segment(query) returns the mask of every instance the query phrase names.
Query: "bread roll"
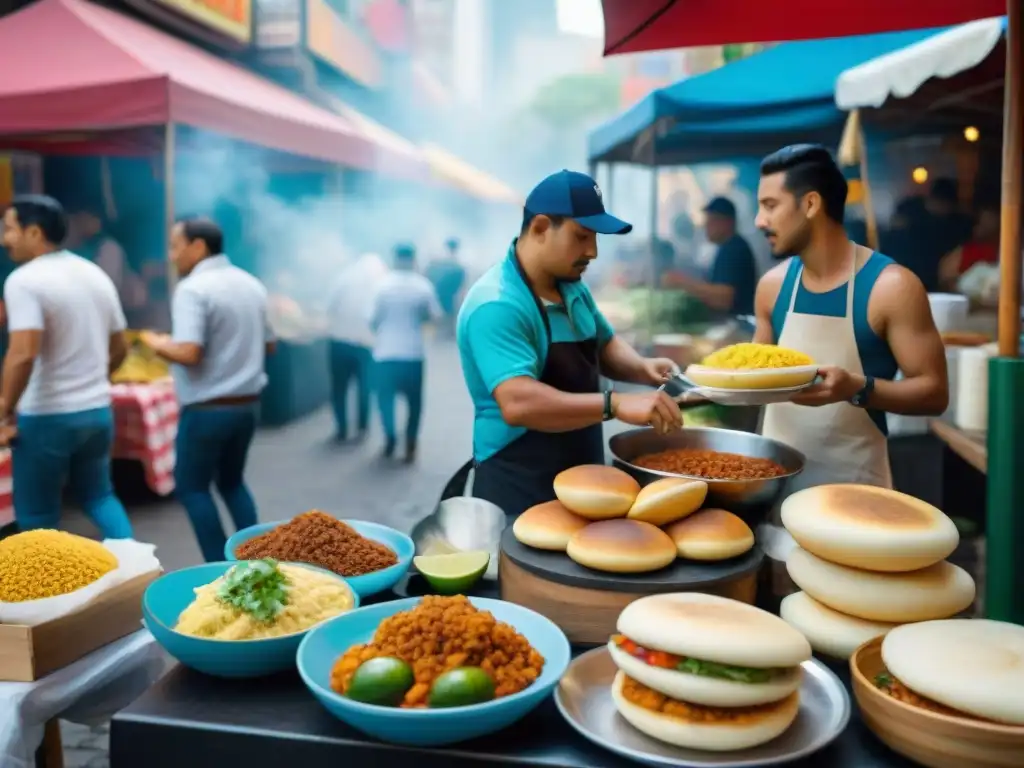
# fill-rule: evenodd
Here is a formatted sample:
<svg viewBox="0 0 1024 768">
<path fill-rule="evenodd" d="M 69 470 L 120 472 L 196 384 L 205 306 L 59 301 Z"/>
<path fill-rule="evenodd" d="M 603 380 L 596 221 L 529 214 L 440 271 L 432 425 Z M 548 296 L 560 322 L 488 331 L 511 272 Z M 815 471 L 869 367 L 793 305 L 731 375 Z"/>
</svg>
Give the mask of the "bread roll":
<svg viewBox="0 0 1024 768">
<path fill-rule="evenodd" d="M 554 479 L 554 492 L 557 497 L 569 510 L 590 520 L 601 520 L 624 517 L 632 506 L 640 491 L 640 485 L 634 478 L 617 468 L 601 465 L 582 465 L 560 472 Z"/>
<path fill-rule="evenodd" d="M 894 677 L 916 693 L 946 706 L 974 716 L 1016 726 L 1024 726 L 1024 627 L 999 621 L 959 619 L 927 622 L 899 627 L 889 632 L 882 644 L 882 658 L 885 666 Z"/>
<path fill-rule="evenodd" d="M 949 556 L 959 544 L 959 534 L 953 521 L 937 508 L 906 494 L 873 486 L 835 484 L 813 487 L 795 493 L 782 502 L 781 513 L 783 524 L 796 541 L 808 552 L 831 562 L 881 572 L 907 572 L 933 565 Z"/>
<path fill-rule="evenodd" d="M 620 573 L 637 573 L 657 570 L 671 564 L 676 558 L 676 547 L 668 535 L 658 528 L 650 524 L 632 520 L 608 520 L 591 524 L 575 533 L 567 545 L 567 555 L 577 563 L 596 570 Z"/>
<path fill-rule="evenodd" d="M 650 523 L 657 526 L 663 526 L 686 517 L 697 511 L 705 501 L 708 488 L 707 483 L 702 480 L 679 478 L 662 478 L 642 488 L 628 513 L 628 518 Z"/>
<path fill-rule="evenodd" d="M 513 523 L 513 532 L 517 540 L 526 545 L 538 549 L 565 552 L 570 538 L 575 533 L 588 525 L 589 521 L 571 512 L 560 501 L 551 501 L 532 507 L 521 514 Z"/>
<path fill-rule="evenodd" d="M 907 623 L 950 617 L 969 607 L 975 598 L 975 585 L 971 576 L 963 569 L 946 562 L 941 562 L 927 568 L 905 573 L 877 573 L 827 562 L 798 547 L 787 558 L 788 573 L 797 586 L 816 600 L 837 611 L 859 618 L 882 622 Z"/>
<path fill-rule="evenodd" d="M 655 739 L 675 746 L 708 751 L 736 751 L 767 743 L 787 730 L 796 718 L 799 710 L 799 693 L 795 692 L 779 702 L 749 712 L 741 719 L 733 720 L 715 719 L 713 712 L 709 717 L 688 719 L 645 708 L 628 701 L 623 695 L 624 673 L 619 670 L 613 682 L 612 695 L 618 712 L 638 730 Z"/>
<path fill-rule="evenodd" d="M 798 666 L 788 668 L 765 683 L 750 683 L 694 674 L 688 672 L 654 666 L 625 652 L 612 641 L 608 646 L 610 654 L 617 667 L 630 677 L 648 687 L 674 699 L 704 706 L 729 707 L 743 707 L 763 705 L 783 699 L 800 688 L 803 677 L 802 668 Z"/>
<path fill-rule="evenodd" d="M 617 621 L 618 632 L 643 647 L 720 664 L 764 669 L 794 667 L 811 658 L 811 647 L 804 636 L 773 614 L 750 605 L 718 596 L 699 593 L 674 593 L 647 596 L 631 603 L 621 612 Z"/>
<path fill-rule="evenodd" d="M 804 635 L 809 641 L 814 651 L 839 659 L 847 660 L 858 647 L 872 639 L 884 636 L 898 624 L 870 621 L 838 612 L 818 602 L 802 591 L 785 597 L 780 606 L 780 617 Z"/>
<path fill-rule="evenodd" d="M 754 533 L 741 518 L 725 510 L 712 508 L 700 511 L 667 527 L 666 532 L 675 542 L 678 555 L 683 558 L 699 561 L 718 561 L 738 556 L 747 552 L 754 546 L 755 540 Z"/>
</svg>

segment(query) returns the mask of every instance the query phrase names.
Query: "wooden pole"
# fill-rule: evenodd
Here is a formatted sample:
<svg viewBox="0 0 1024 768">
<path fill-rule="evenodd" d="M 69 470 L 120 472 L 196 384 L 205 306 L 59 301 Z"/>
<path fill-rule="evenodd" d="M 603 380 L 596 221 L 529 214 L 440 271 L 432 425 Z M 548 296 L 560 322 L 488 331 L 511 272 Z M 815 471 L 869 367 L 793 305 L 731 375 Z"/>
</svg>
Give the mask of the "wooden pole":
<svg viewBox="0 0 1024 768">
<path fill-rule="evenodd" d="M 879 247 L 879 238 L 877 217 L 873 202 L 870 184 L 866 141 L 862 123 L 858 120 L 856 139 L 858 147 L 860 180 L 863 193 L 862 205 L 865 215 L 868 245 L 873 251 L 877 251 Z"/>
<path fill-rule="evenodd" d="M 175 133 L 175 124 L 169 121 L 165 126 L 163 179 L 165 192 L 164 209 L 165 235 L 165 248 L 175 221 Z M 168 286 L 169 300 L 177 281 L 177 271 L 168 259 Z"/>
<path fill-rule="evenodd" d="M 1000 285 L 998 323 L 999 356 L 1016 358 L 1019 354 L 1021 321 L 1020 313 L 1022 272 L 1021 227 L 1021 189 L 1024 172 L 1024 96 L 1024 64 L 1022 60 L 1022 35 L 1024 31 L 1024 13 L 1021 0 L 1007 0 L 1008 15 L 1004 115 L 1001 209 L 1000 256 Z"/>
</svg>

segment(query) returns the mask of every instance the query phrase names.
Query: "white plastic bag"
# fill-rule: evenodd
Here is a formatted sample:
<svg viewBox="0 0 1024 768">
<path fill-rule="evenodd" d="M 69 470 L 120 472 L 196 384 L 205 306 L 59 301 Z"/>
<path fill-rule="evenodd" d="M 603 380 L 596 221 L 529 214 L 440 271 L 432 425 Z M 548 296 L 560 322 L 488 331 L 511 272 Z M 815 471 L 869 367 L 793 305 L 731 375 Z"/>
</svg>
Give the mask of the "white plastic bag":
<svg viewBox="0 0 1024 768">
<path fill-rule="evenodd" d="M 144 574 L 160 571 L 161 565 L 155 554 L 155 545 L 124 539 L 107 539 L 102 543 L 118 560 L 118 567 L 92 583 L 68 594 L 23 602 L 0 602 L 0 623 L 35 626 L 75 612 L 92 602 L 111 589 Z"/>
</svg>

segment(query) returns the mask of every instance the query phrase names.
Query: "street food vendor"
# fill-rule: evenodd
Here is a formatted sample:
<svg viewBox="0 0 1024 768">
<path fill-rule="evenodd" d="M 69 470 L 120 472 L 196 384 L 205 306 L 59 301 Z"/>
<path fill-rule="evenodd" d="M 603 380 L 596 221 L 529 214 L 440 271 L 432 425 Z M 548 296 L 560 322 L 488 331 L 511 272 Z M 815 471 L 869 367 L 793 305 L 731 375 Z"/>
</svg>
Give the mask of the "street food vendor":
<svg viewBox="0 0 1024 768">
<path fill-rule="evenodd" d="M 726 197 L 717 197 L 712 199 L 704 209 L 706 220 L 705 228 L 708 241 L 714 244 L 717 249 L 706 280 L 678 272 L 667 273 L 662 280 L 663 286 L 680 288 L 695 296 L 711 309 L 731 315 L 752 315 L 757 277 L 757 269 L 754 255 L 747 241 L 736 231 L 736 206 Z"/>
<path fill-rule="evenodd" d="M 602 387 L 601 377 L 659 387 L 672 373 L 675 365 L 668 359 L 645 359 L 614 333 L 582 279 L 587 267 L 597 256 L 597 234 L 616 235 L 631 232 L 631 225 L 605 212 L 598 184 L 585 174 L 563 170 L 544 179 L 527 197 L 520 236 L 513 240 L 505 257 L 482 276 L 468 292 L 459 315 L 457 334 L 463 371 L 475 408 L 473 443 L 475 464 L 474 496 L 491 501 L 511 516 L 554 497 L 552 486 L 555 475 L 573 465 L 605 463 L 602 423 L 614 418 L 667 433 L 682 427 L 681 411 L 663 391 L 624 394 Z"/>
<path fill-rule="evenodd" d="M 918 277 L 886 256 L 849 241 L 843 225 L 847 183 L 827 148 L 815 145 L 795 145 L 779 150 L 762 160 L 756 224 L 769 240 L 774 257 L 786 260 L 761 277 L 756 293 L 756 342 L 773 343 L 808 354 L 819 366 L 820 381 L 791 402 L 766 406 L 762 433 L 802 451 L 806 457 L 806 468 L 790 482 L 789 491 L 829 483 L 854 483 L 892 487 L 885 414 L 938 415 L 947 409 L 949 394 L 944 347 L 934 323 L 925 289 Z"/>
</svg>

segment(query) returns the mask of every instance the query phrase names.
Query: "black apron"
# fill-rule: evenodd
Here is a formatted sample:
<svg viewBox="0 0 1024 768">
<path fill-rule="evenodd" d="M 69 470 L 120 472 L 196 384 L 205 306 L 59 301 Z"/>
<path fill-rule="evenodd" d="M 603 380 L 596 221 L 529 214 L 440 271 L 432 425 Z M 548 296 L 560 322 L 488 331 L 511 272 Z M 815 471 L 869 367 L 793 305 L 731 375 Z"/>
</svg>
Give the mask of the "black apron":
<svg viewBox="0 0 1024 768">
<path fill-rule="evenodd" d="M 568 432 L 552 433 L 529 430 L 489 458 L 475 464 L 473 496 L 490 501 L 503 510 L 510 521 L 532 506 L 555 499 L 553 484 L 555 476 L 566 469 L 583 464 L 605 464 L 603 425 L 598 423 L 585 428 Z M 578 342 L 552 342 L 550 322 L 543 304 L 530 285 L 525 273 L 516 258 L 517 271 L 529 290 L 542 319 L 549 348 L 539 381 L 566 393 L 599 393 L 601 389 L 598 342 L 596 338 Z"/>
</svg>

